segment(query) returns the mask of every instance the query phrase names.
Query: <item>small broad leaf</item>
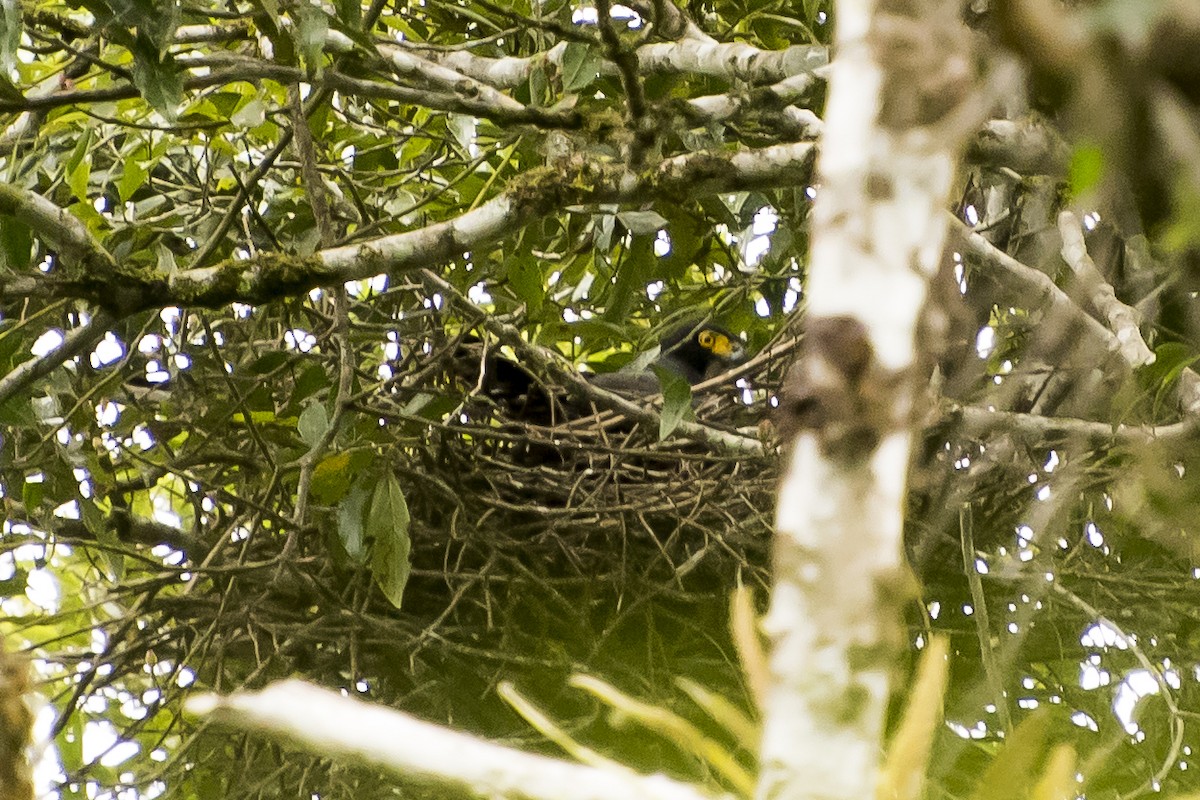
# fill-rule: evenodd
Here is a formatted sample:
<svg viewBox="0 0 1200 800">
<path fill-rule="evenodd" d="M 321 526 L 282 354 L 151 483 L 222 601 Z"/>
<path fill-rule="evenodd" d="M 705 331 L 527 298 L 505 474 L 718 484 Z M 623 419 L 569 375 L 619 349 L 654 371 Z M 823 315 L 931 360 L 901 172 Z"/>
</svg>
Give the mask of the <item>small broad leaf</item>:
<svg viewBox="0 0 1200 800">
<path fill-rule="evenodd" d="M 546 293 L 541 270 L 535 257 L 530 253 L 521 252 L 505 260 L 506 277 L 515 295 L 525 304 L 530 313 L 536 313 L 544 303 Z"/>
<path fill-rule="evenodd" d="M 544 65 L 539 63 L 531 69 L 529 77 L 529 90 L 531 101 L 534 105 L 542 105 L 549 96 L 549 83 Z"/>
<path fill-rule="evenodd" d="M 112 519 L 107 517 L 92 503 L 84 500 L 81 504 L 83 511 L 83 520 L 85 525 L 96 537 L 97 542 L 102 545 L 101 555 L 110 579 L 116 581 L 125 580 L 125 557 L 121 550 L 122 544 Z"/>
<path fill-rule="evenodd" d="M 82 202 L 88 202 L 88 187 L 91 169 L 90 159 L 84 158 L 79 160 L 66 176 L 66 182 L 73 196 Z"/>
<path fill-rule="evenodd" d="M 447 118 L 447 128 L 463 150 L 469 152 L 473 145 L 476 145 L 477 119 L 473 116 L 458 114 L 450 114 Z"/>
<path fill-rule="evenodd" d="M 29 268 L 32 254 L 33 239 L 30 227 L 12 218 L 6 217 L 0 220 L 0 269 L 18 272 Z"/>
<path fill-rule="evenodd" d="M 302 62 L 309 75 L 320 75 L 325 42 L 329 28 L 329 19 L 320 7 L 303 0 L 296 6 L 297 24 L 295 30 L 295 43 Z"/>
<path fill-rule="evenodd" d="M 253 98 L 231 115 L 230 122 L 240 128 L 254 128 L 262 125 L 266 117 L 266 108 L 261 99 Z"/>
<path fill-rule="evenodd" d="M 337 526 L 338 538 L 348 558 L 356 564 L 362 565 L 366 559 L 365 510 L 372 491 L 361 483 L 355 484 L 339 504 L 337 510 Z"/>
<path fill-rule="evenodd" d="M 279 350 L 275 350 L 266 353 L 257 359 L 247 368 L 247 372 L 251 375 L 266 375 L 278 369 L 290 361 L 292 357 L 289 353 Z"/>
<path fill-rule="evenodd" d="M 687 414 L 691 413 L 692 409 L 691 403 L 692 399 L 691 388 L 687 380 L 677 373 L 666 369 L 656 367 L 655 371 L 659 378 L 663 394 L 663 408 L 660 419 L 659 439 L 664 440 L 670 436 Z"/>
<path fill-rule="evenodd" d="M 322 459 L 314 469 L 311 487 L 312 496 L 319 503 L 329 505 L 342 500 L 350 488 L 352 483 L 351 456 L 350 452 L 340 452 Z"/>
<path fill-rule="evenodd" d="M 371 569 L 376 583 L 386 597 L 397 609 L 401 608 L 403 594 L 411 569 L 410 557 L 411 543 L 409 535 L 410 517 L 408 507 L 398 481 L 390 472 L 376 484 L 366 522 L 366 536 L 372 543 Z"/>
<path fill-rule="evenodd" d="M 357 0 L 335 0 L 335 7 L 337 18 L 347 28 L 354 30 L 358 29 L 361 25 L 362 17 L 362 4 Z"/>
<path fill-rule="evenodd" d="M 298 432 L 302 440 L 310 447 L 316 446 L 328 430 L 329 426 L 328 414 L 322 404 L 314 402 L 307 406 L 300 415 L 298 422 Z"/>
<path fill-rule="evenodd" d="M 126 158 L 122 166 L 122 175 L 115 183 L 121 202 L 128 202 L 137 190 L 145 186 L 148 172 L 145 166 L 135 158 Z"/>
<path fill-rule="evenodd" d="M 589 45 L 578 42 L 569 42 L 566 47 L 563 54 L 562 67 L 563 87 L 565 92 L 577 92 L 587 87 L 598 77 L 601 60 L 599 56 Z"/>
<path fill-rule="evenodd" d="M 20 5 L 14 0 L 0 0 L 0 72 L 7 74 L 11 72 L 16 64 L 17 54 L 23 29 L 23 23 Z"/>
<path fill-rule="evenodd" d="M 643 294 L 648 283 L 655 279 L 658 265 L 658 260 L 653 251 L 653 244 L 655 237 L 647 235 L 635 235 L 631 244 L 621 260 L 616 271 L 615 280 L 609 289 L 606 298 L 607 308 L 604 315 L 609 321 L 618 321 L 627 319 L 632 309 L 636 297 Z"/>
<path fill-rule="evenodd" d="M 669 220 L 656 212 L 652 211 L 633 211 L 621 212 L 616 215 L 618 220 L 633 234 L 653 234 L 667 225 Z"/>
<path fill-rule="evenodd" d="M 1105 165 L 1104 155 L 1099 145 L 1083 143 L 1072 154 L 1069 169 L 1069 179 L 1070 193 L 1074 198 L 1082 194 L 1097 186 L 1104 173 Z"/>
<path fill-rule="evenodd" d="M 657 346 L 638 354 L 623 367 L 621 371 L 634 372 L 642 372 L 651 369 L 654 363 L 661 354 L 661 348 Z"/>
<path fill-rule="evenodd" d="M 174 120 L 177 115 L 178 107 L 182 100 L 183 88 L 183 77 L 171 53 L 161 55 L 148 45 L 141 46 L 142 39 L 138 39 L 139 46 L 133 48 L 134 59 L 132 73 L 134 84 L 141 94 L 154 109 L 170 120 Z"/>
<path fill-rule="evenodd" d="M 23 485 L 22 500 L 27 510 L 31 512 L 39 508 L 42 502 L 44 495 L 44 485 L 41 480 L 35 481 L 26 480 Z"/>
</svg>

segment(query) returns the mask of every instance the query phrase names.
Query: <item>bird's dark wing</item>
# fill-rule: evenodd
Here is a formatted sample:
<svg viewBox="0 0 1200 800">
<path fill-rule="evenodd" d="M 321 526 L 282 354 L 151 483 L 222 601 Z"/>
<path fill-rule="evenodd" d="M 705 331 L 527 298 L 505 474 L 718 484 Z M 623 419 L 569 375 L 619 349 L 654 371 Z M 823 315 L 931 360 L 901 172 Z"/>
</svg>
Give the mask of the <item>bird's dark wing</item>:
<svg viewBox="0 0 1200 800">
<path fill-rule="evenodd" d="M 495 403 L 512 420 L 550 425 L 593 413 L 591 404 L 567 398 L 563 392 L 546 387 L 528 370 L 493 349 L 484 350 L 484 342 L 469 336 L 459 346 L 455 356 L 456 370 L 465 383 L 479 387 L 480 393 Z M 742 341 L 729 331 L 715 325 L 700 324 L 680 327 L 664 337 L 660 354 L 653 363 L 655 367 L 680 375 L 693 386 L 728 369 L 742 359 Z M 638 370 L 627 370 L 586 376 L 595 387 L 632 399 L 646 398 L 661 393 L 661 382 L 653 369 Z"/>
<path fill-rule="evenodd" d="M 589 382 L 600 388 L 631 399 L 641 398 L 657 394 L 660 390 L 660 382 L 658 378 L 652 371 L 644 370 L 633 372 L 616 372 L 593 375 L 588 376 Z"/>
</svg>

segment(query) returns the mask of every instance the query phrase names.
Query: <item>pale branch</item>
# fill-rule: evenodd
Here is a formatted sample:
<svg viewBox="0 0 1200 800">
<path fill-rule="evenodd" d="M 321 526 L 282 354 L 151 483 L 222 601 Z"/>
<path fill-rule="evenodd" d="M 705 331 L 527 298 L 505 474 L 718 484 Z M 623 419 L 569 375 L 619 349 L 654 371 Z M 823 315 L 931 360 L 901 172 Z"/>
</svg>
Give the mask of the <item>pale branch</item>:
<svg viewBox="0 0 1200 800">
<path fill-rule="evenodd" d="M 953 221 L 951 229 L 956 235 L 954 246 L 961 250 L 963 256 L 977 261 L 983 275 L 993 279 L 997 287 L 1010 302 L 1029 307 L 1042 308 L 1055 317 L 1075 322 L 1089 339 L 1103 344 L 1105 350 L 1118 351 L 1119 343 L 1113 333 L 1083 310 L 1046 274 L 1021 263 L 994 245 L 983 236 L 949 213 L 948 216 Z M 1003 273 L 1003 278 L 997 278 L 990 270 Z"/>
<path fill-rule="evenodd" d="M 549 64 L 560 70 L 568 42 L 560 42 L 543 53 L 527 57 L 514 56 L 492 57 L 478 56 L 465 50 L 442 53 L 428 54 L 428 58 L 484 83 L 500 89 L 514 88 L 526 82 L 536 68 Z"/>
<path fill-rule="evenodd" d="M 318 83 L 348 95 L 392 100 L 437 110 L 468 115 L 490 120 L 499 124 L 527 124 L 545 128 L 578 129 L 583 122 L 581 115 L 573 110 L 545 109 L 517 104 L 515 108 L 511 104 L 493 105 L 476 96 L 463 93 L 449 93 L 414 88 L 349 76 L 335 70 L 325 70 Z"/>
<path fill-rule="evenodd" d="M 1185 439 L 1194 436 L 1200 428 L 1200 420 L 1191 420 L 1160 426 L 1115 424 L 1081 419 L 1002 411 L 972 406 L 949 408 L 944 415 L 955 423 L 958 430 L 969 436 L 979 438 L 995 433 L 1008 433 L 1039 443 L 1068 439 L 1098 447 L 1109 445 L 1141 445 Z"/>
<path fill-rule="evenodd" d="M 570 205 L 631 202 L 796 185 L 808 180 L 815 147 L 807 142 L 740 152 L 703 152 L 673 157 L 640 174 L 607 162 L 575 162 L 526 174 L 504 193 L 455 218 L 410 231 L 344 246 L 325 249 L 307 258 L 272 253 L 164 275 L 123 274 L 74 217 L 38 195 L 11 186 L 0 188 L 0 215 L 16 216 L 29 224 L 38 235 L 66 252 L 67 273 L 87 265 L 87 282 L 60 282 L 51 276 L 20 276 L 0 284 L 0 295 L 8 297 L 37 294 L 92 299 L 120 315 L 168 305 L 219 306 L 233 301 L 261 303 L 321 286 L 368 278 L 384 272 L 393 275 L 445 262 L 510 235 L 534 220 L 557 214 Z M 114 279 L 120 277 L 119 291 L 112 289 Z"/>
<path fill-rule="evenodd" d="M 334 89 L 346 95 L 393 100 L 436 110 L 480 117 L 501 124 L 530 124 L 545 128 L 579 128 L 583 118 L 575 111 L 543 109 L 524 105 L 490 89 L 484 93 L 462 90 L 437 90 L 350 76 L 334 68 L 327 68 L 318 76 L 310 76 L 304 70 L 232 53 L 209 53 L 192 58 L 180 58 L 180 63 L 189 69 L 216 68 L 226 75 L 237 74 L 249 79 L 271 79 L 285 84 L 300 81 L 319 87 Z"/>
<path fill-rule="evenodd" d="M 739 42 L 709 42 L 685 40 L 679 42 L 646 44 L 637 50 L 639 69 L 642 74 L 696 74 L 728 80 L 739 80 L 755 83 L 775 83 L 805 72 L 810 72 L 828 63 L 828 49 L 819 45 L 796 45 L 777 51 L 767 51 Z"/>
<path fill-rule="evenodd" d="M 740 93 L 736 92 L 704 96 L 684 101 L 685 112 L 695 121 L 719 122 L 733 118 L 747 111 L 778 110 L 789 120 L 815 138 L 820 132 L 822 123 L 815 113 L 808 109 L 796 108 L 792 104 L 811 92 L 819 81 L 815 72 L 805 72 L 771 85 Z"/>
<path fill-rule="evenodd" d="M 379 45 L 378 54 L 397 76 L 419 85 L 464 97 L 476 98 L 481 102 L 502 112 L 519 113 L 525 110 L 524 105 L 494 88 L 445 66 L 433 62 L 395 45 Z"/>
<path fill-rule="evenodd" d="M 654 74 L 697 74 L 729 80 L 741 80 L 756 84 L 774 84 L 800 74 L 812 72 L 828 63 L 828 48 L 818 45 L 797 45 L 776 51 L 764 50 L 739 42 L 726 43 L 698 38 L 688 37 L 674 42 L 645 44 L 636 50 L 639 73 L 644 76 Z M 560 68 L 567 44 L 559 43 L 544 53 L 528 57 L 483 57 L 464 51 L 428 55 L 431 60 L 499 89 L 513 88 L 527 81 L 535 68 L 547 63 Z"/>
<path fill-rule="evenodd" d="M 0 379 L 0 404 L 24 391 L 67 361 L 94 346 L 103 338 L 113 320 L 107 313 L 101 311 L 95 314 L 86 323 L 66 333 L 59 347 L 47 354 L 29 359 L 20 363 Z"/>
<path fill-rule="evenodd" d="M 248 39 L 251 35 L 252 27 L 248 20 L 222 24 L 194 24 L 182 25 L 175 30 L 174 39 L 174 45 L 185 45 L 218 42 L 240 41 Z"/>
<path fill-rule="evenodd" d="M 479 325 L 517 353 L 522 363 L 529 366 L 534 373 L 551 376 L 555 385 L 564 387 L 571 396 L 595 405 L 597 409 L 613 411 L 631 420 L 657 429 L 661 420 L 660 411 L 646 407 L 591 383 L 578 372 L 565 365 L 552 351 L 524 340 L 519 329 L 492 316 L 474 304 L 449 283 L 431 271 L 422 269 L 422 278 L 429 288 L 446 296 L 460 307 L 473 313 Z M 761 456 L 766 450 L 761 440 L 713 428 L 700 423 L 680 421 L 672 433 L 673 437 L 704 443 L 714 448 Z M 724 376 L 717 376 L 696 388 L 701 389 L 722 383 Z"/>
<path fill-rule="evenodd" d="M 12 218 L 26 225 L 56 253 L 70 276 L 89 277 L 91 273 L 110 276 L 117 266 L 111 256 L 81 221 L 69 212 L 36 193 L 12 184 L 0 184 L 0 215 Z M 4 285 L 0 282 L 0 296 L 4 295 Z"/>
<path fill-rule="evenodd" d="M 963 254 L 979 261 L 982 266 L 1003 273 L 1003 279 L 994 280 L 995 287 L 1011 302 L 1045 309 L 1051 316 L 1072 321 L 1088 339 L 1100 344 L 1107 350 L 1121 355 L 1121 339 L 1082 308 L 1046 274 L 1020 263 L 952 215 L 947 215 L 954 220 L 951 229 L 956 235 L 956 245 Z M 1179 377 L 1179 406 L 1185 415 L 1194 415 L 1200 412 L 1200 375 L 1193 368 L 1186 368 Z M 1132 369 L 1134 365 L 1122 356 L 1121 363 Z"/>
<path fill-rule="evenodd" d="M 224 724 L 266 732 L 324 757 L 331 756 L 376 767 L 413 784 L 446 788 L 477 798 L 518 798 L 522 800 L 713 800 L 713 796 L 695 787 L 660 775 L 644 776 L 629 770 L 581 765 L 509 748 L 417 719 L 413 716 L 294 680 L 277 683 L 258 693 L 238 693 L 230 696 L 200 695 L 188 700 L 187 711 Z"/>
<path fill-rule="evenodd" d="M 1106 322 L 1117 341 L 1119 354 L 1131 367 L 1136 368 L 1153 363 L 1156 357 L 1144 340 L 1139 327 L 1139 315 L 1129 306 L 1121 302 L 1116 296 L 1113 288 L 1100 273 L 1087 251 L 1082 224 L 1077 216 L 1069 210 L 1064 210 L 1058 216 L 1058 229 L 1062 239 L 1061 256 L 1075 276 L 1075 285 L 1091 306 Z"/>
<path fill-rule="evenodd" d="M 808 176 L 814 145 L 802 143 L 736 153 L 699 153 L 666 160 L 648 173 L 639 176 L 613 164 L 574 165 L 555 175 L 549 169 L 528 177 L 512 189 L 453 219 L 364 242 L 322 250 L 306 261 L 273 256 L 182 271 L 168 278 L 169 295 L 178 299 L 191 298 L 191 304 L 214 305 L 232 301 L 263 302 L 281 294 L 305 291 L 316 286 L 368 278 L 381 273 L 394 275 L 444 262 L 508 236 L 533 221 L 559 212 L 570 204 L 637 202 L 706 193 L 795 185 Z"/>
</svg>

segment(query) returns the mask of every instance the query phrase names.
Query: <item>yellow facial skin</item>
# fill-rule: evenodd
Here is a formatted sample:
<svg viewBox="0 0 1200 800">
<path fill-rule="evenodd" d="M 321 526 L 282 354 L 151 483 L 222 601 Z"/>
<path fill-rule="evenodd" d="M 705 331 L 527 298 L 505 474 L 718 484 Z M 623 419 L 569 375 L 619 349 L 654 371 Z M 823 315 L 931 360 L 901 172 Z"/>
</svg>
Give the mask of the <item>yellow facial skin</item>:
<svg viewBox="0 0 1200 800">
<path fill-rule="evenodd" d="M 699 334 L 698 339 L 699 343 L 704 349 L 708 350 L 718 356 L 727 358 L 733 355 L 737 348 L 729 338 L 723 334 L 709 330 L 702 330 Z"/>
</svg>

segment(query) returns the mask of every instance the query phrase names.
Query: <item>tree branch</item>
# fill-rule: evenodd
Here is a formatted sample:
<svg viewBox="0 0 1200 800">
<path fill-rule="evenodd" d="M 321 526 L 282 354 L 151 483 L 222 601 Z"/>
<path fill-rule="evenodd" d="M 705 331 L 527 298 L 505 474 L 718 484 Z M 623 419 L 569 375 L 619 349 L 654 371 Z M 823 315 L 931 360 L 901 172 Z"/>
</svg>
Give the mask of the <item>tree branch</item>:
<svg viewBox="0 0 1200 800">
<path fill-rule="evenodd" d="M 776 83 L 799 74 L 808 73 L 828 63 L 828 49 L 818 45 L 797 45 L 778 51 L 765 51 L 743 43 L 723 43 L 708 39 L 687 37 L 675 42 L 646 44 L 637 49 L 638 70 L 640 75 L 692 73 L 730 80 L 742 80 L 757 84 Z M 524 82 L 540 63 L 550 63 L 560 68 L 567 44 L 560 43 L 544 53 L 531 57 L 487 58 L 463 51 L 430 56 L 438 63 L 497 88 L 513 88 Z"/>
<path fill-rule="evenodd" d="M 225 697 L 203 694 L 189 699 L 186 710 L 218 722 L 274 734 L 322 756 L 333 755 L 369 764 L 413 783 L 444 787 L 478 798 L 512 797 L 527 800 L 710 800 L 711 795 L 662 775 L 642 776 L 631 771 L 584 766 L 508 748 L 420 720 L 405 714 L 297 681 L 285 681 L 257 693 L 240 693 Z"/>
<path fill-rule="evenodd" d="M 555 214 L 570 205 L 672 199 L 687 195 L 795 185 L 808 179 L 814 147 L 811 143 L 796 143 L 747 152 L 696 153 L 665 160 L 654 169 L 638 175 L 621 166 L 603 162 L 585 162 L 532 171 L 499 196 L 455 218 L 410 231 L 355 244 L 325 249 L 307 258 L 272 253 L 152 278 L 124 275 L 118 309 L 123 313 L 169 305 L 217 306 L 236 301 L 258 304 L 320 286 L 367 278 L 383 273 L 395 275 L 447 261 L 511 234 L 535 220 Z M 68 214 L 37 196 L 11 187 L 0 192 L 0 214 L 5 213 L 4 192 L 18 193 L 22 203 L 11 211 L 40 208 L 38 233 L 44 235 L 59 235 L 50 222 Z M 14 296 L 17 288 L 30 295 L 39 285 L 22 276 L 22 284 L 9 284 L 6 295 Z M 77 297 L 78 287 L 44 284 L 57 296 Z M 83 227 L 71 218 L 69 222 L 81 231 Z"/>
<path fill-rule="evenodd" d="M 1058 218 L 1058 226 L 1062 241 L 1061 255 L 1074 274 L 1077 285 L 1095 311 L 1105 319 L 1116 340 L 1119 354 L 1131 367 L 1136 368 L 1153 363 L 1155 356 L 1146 343 L 1141 333 L 1137 314 L 1132 308 L 1118 300 L 1112 287 L 1099 272 L 1087 251 L 1081 221 L 1070 211 L 1062 211 Z"/>
<path fill-rule="evenodd" d="M 65 334 L 62 344 L 55 350 L 41 357 L 34 357 L 21 363 L 0 379 L 0 403 L 5 402 L 12 397 L 28 389 L 33 383 L 49 374 L 68 360 L 78 355 L 96 344 L 104 336 L 113 320 L 105 311 L 98 311 L 89 321 Z"/>
</svg>

